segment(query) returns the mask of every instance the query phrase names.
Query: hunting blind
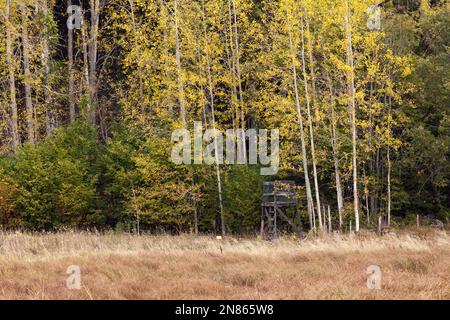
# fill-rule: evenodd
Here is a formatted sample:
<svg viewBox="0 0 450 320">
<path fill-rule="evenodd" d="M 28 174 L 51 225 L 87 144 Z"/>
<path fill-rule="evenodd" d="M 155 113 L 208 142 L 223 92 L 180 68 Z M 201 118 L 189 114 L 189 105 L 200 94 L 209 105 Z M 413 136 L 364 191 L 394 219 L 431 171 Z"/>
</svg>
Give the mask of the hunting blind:
<svg viewBox="0 0 450 320">
<path fill-rule="evenodd" d="M 263 192 L 261 210 L 261 237 L 269 240 L 273 240 L 277 238 L 277 218 L 279 217 L 289 224 L 298 234 L 300 230 L 290 218 L 286 215 L 285 210 L 289 207 L 295 207 L 297 216 L 299 212 L 296 193 L 295 182 L 286 180 L 279 180 L 277 181 L 263 182 Z"/>
</svg>

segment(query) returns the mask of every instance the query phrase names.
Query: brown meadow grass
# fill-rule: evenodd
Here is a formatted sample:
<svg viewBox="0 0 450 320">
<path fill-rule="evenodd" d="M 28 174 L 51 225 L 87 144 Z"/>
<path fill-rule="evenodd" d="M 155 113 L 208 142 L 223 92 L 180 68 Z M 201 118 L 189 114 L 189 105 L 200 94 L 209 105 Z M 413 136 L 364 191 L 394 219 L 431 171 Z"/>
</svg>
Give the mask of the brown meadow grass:
<svg viewBox="0 0 450 320">
<path fill-rule="evenodd" d="M 286 237 L 273 242 L 250 239 L 227 238 L 219 241 L 213 237 L 132 235 L 110 233 L 99 235 L 82 232 L 70 232 L 51 234 L 0 233 L 0 299 L 7 299 L 450 299 L 450 237 L 447 231 L 430 231 L 416 230 L 394 235 L 377 236 L 373 234 L 347 235 L 334 234 L 315 239 L 297 239 Z M 366 285 L 366 268 L 373 264 L 380 266 L 382 273 L 382 290 L 369 290 Z M 67 270 L 68 265 L 78 265 L 81 270 L 81 290 L 70 290 L 66 288 Z"/>
</svg>

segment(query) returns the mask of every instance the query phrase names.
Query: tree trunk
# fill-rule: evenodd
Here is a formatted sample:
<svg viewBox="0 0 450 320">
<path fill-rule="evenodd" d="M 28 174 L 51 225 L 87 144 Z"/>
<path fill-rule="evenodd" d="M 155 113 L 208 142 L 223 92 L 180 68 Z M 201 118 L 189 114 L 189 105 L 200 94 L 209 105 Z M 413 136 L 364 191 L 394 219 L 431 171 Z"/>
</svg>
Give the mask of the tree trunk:
<svg viewBox="0 0 450 320">
<path fill-rule="evenodd" d="M 369 176 L 374 176 L 374 160 L 375 154 L 373 150 L 375 150 L 374 142 L 374 118 L 373 114 L 369 114 L 369 147 L 371 151 L 369 162 Z M 367 182 L 365 188 L 367 189 L 368 195 L 366 195 L 366 204 L 368 213 L 368 225 L 370 222 L 370 215 L 374 213 L 374 192 L 375 186 L 368 183 Z M 373 104 L 374 83 L 371 79 L 370 83 L 369 94 L 369 103 Z M 367 201 L 367 197 L 369 198 Z"/>
<path fill-rule="evenodd" d="M 306 193 L 307 195 L 307 208 L 309 217 L 310 225 L 315 231 L 315 225 L 314 208 L 311 189 L 308 170 L 308 164 L 303 122 L 304 120 L 300 105 L 298 89 L 297 78 L 297 73 L 296 69 L 295 64 L 296 59 L 295 50 L 293 46 L 292 33 L 290 21 L 289 12 L 287 12 L 288 25 L 289 31 L 289 44 L 291 53 L 292 63 L 292 70 L 295 100 L 296 107 L 299 125 L 300 127 L 300 134 L 302 153 L 302 158 L 304 173 Z"/>
<path fill-rule="evenodd" d="M 56 126 L 56 117 L 53 108 L 51 99 L 49 78 L 50 76 L 50 64 L 49 66 L 50 58 L 50 50 L 48 38 L 48 30 L 46 27 L 46 33 L 42 39 L 43 52 L 42 63 L 44 67 L 45 78 L 44 81 L 44 100 L 46 119 L 46 132 L 48 136 L 52 135 L 54 130 Z M 46 17 L 48 16 L 48 7 L 47 0 L 43 0 L 43 10 Z"/>
<path fill-rule="evenodd" d="M 182 76 L 181 56 L 180 49 L 179 33 L 178 20 L 177 8 L 178 4 L 178 0 L 174 0 L 174 12 L 175 30 L 176 50 L 175 55 L 176 53 L 177 73 L 178 96 L 180 107 L 180 119 L 184 127 L 186 127 L 186 113 L 184 97 L 184 92 Z"/>
<path fill-rule="evenodd" d="M 96 109 L 98 105 L 97 66 L 98 37 L 99 24 L 100 12 L 100 0 L 90 0 L 90 8 L 91 12 L 90 21 L 91 19 L 90 28 L 90 37 L 88 45 L 89 71 L 89 94 L 90 106 L 89 115 L 91 119 L 93 125 L 95 126 L 96 122 Z"/>
<path fill-rule="evenodd" d="M 344 204 L 343 197 L 343 193 L 341 183 L 340 171 L 339 167 L 338 148 L 338 143 L 336 129 L 336 125 L 337 121 L 334 109 L 334 102 L 335 104 L 332 85 L 331 78 L 327 75 L 329 85 L 330 97 L 330 101 L 331 117 L 330 124 L 331 141 L 333 153 L 333 158 L 335 173 L 335 180 L 337 201 L 339 217 L 339 228 L 342 229 L 342 216 Z"/>
<path fill-rule="evenodd" d="M 243 96 L 242 83 L 240 67 L 240 61 L 239 42 L 237 22 L 237 18 L 235 0 L 231 0 L 233 13 L 234 30 L 235 48 L 235 69 L 237 78 L 238 86 L 239 100 L 240 108 L 241 128 L 245 131 L 245 118 L 244 105 Z M 247 154 L 245 136 L 240 139 L 242 144 L 243 156 L 244 161 L 247 162 Z"/>
<path fill-rule="evenodd" d="M 328 230 L 330 234 L 332 231 L 331 215 L 331 210 L 329 205 L 328 208 Z"/>
<path fill-rule="evenodd" d="M 390 226 L 391 218 L 391 172 L 392 166 L 390 154 L 391 134 L 391 116 L 392 100 L 391 96 L 389 96 L 388 101 L 389 101 L 388 116 L 388 129 L 387 150 L 387 225 Z"/>
<path fill-rule="evenodd" d="M 210 62 L 209 53 L 207 45 L 207 37 L 206 20 L 205 13 L 204 4 L 202 1 L 202 13 L 204 33 L 205 46 L 205 50 L 207 69 L 208 83 L 210 103 L 211 110 L 212 126 L 214 131 L 216 131 L 215 106 L 214 105 L 214 93 L 212 81 Z M 216 171 L 217 184 L 218 188 L 219 205 L 220 209 L 221 229 L 222 236 L 225 236 L 226 232 L 224 213 L 222 191 L 222 186 L 220 173 L 219 154 L 218 146 L 216 137 L 214 139 L 215 149 Z"/>
<path fill-rule="evenodd" d="M 243 101 L 242 79 L 241 78 L 240 63 L 239 40 L 239 36 L 237 24 L 237 20 L 236 7 L 235 0 L 231 0 L 232 4 L 233 14 L 234 25 L 235 41 L 235 60 L 236 72 L 238 84 L 238 88 L 239 94 L 241 123 L 241 128 L 245 130 L 245 117 Z"/>
<path fill-rule="evenodd" d="M 11 33 L 11 28 L 10 15 L 11 7 L 10 0 L 6 0 L 6 12 L 5 16 L 6 39 L 6 62 L 8 66 L 9 77 L 10 97 L 11 109 L 10 122 L 10 126 L 12 138 L 12 144 L 14 148 L 18 147 L 20 140 L 18 130 L 18 117 L 16 97 L 15 75 L 15 71 L 13 57 L 13 41 Z"/>
<path fill-rule="evenodd" d="M 34 144 L 35 140 L 34 117 L 34 110 L 32 100 L 31 77 L 29 57 L 29 51 L 28 28 L 28 21 L 26 5 L 21 8 L 22 18 L 22 38 L 23 56 L 24 80 L 25 95 L 26 115 L 27 135 L 27 139 L 29 143 Z"/>
<path fill-rule="evenodd" d="M 311 88 L 313 105 L 317 107 L 317 97 L 316 84 L 315 67 L 312 42 L 310 29 L 307 11 L 306 12 L 306 7 L 305 10 L 305 21 L 307 30 L 308 40 L 307 44 L 309 60 L 310 71 L 311 81 Z"/>
<path fill-rule="evenodd" d="M 352 37 L 352 33 L 350 21 L 350 10 L 348 4 L 348 0 L 346 0 L 345 26 L 346 34 L 346 41 L 347 61 L 349 69 L 347 73 L 348 92 L 350 100 L 349 103 L 351 115 L 352 150 L 352 160 L 353 182 L 354 215 L 355 217 L 355 231 L 359 233 L 359 207 L 358 191 L 357 158 L 357 139 L 356 116 L 355 88 L 354 79 L 354 64 L 353 60 Z"/>
<path fill-rule="evenodd" d="M 236 84 L 235 54 L 234 45 L 234 37 L 232 17 L 231 0 L 228 0 L 228 26 L 229 30 L 228 30 L 230 46 L 230 52 L 228 62 L 230 70 L 231 79 L 232 95 L 232 105 L 234 106 L 234 110 L 235 114 L 233 118 L 233 127 L 236 131 L 240 126 L 240 120 L 239 99 L 237 95 Z M 228 52 L 228 45 L 227 47 L 227 54 Z"/>
<path fill-rule="evenodd" d="M 140 68 L 136 71 L 138 71 L 139 93 L 139 101 L 144 101 L 144 92 L 143 73 L 142 68 Z M 133 0 L 128 0 L 128 1 L 130 5 L 130 15 L 132 23 L 133 29 L 133 36 L 137 35 L 137 30 L 135 14 L 134 4 Z M 145 106 L 142 102 L 140 109 L 141 113 L 143 117 L 142 121 L 145 126 L 147 124 L 147 120 L 145 108 Z M 133 45 L 137 45 L 134 40 Z"/>
<path fill-rule="evenodd" d="M 70 122 L 73 122 L 75 119 L 75 98 L 74 93 L 75 95 L 74 84 L 74 74 L 73 70 L 74 66 L 73 51 L 73 29 L 69 29 L 68 32 L 68 79 L 69 89 L 68 87 L 69 93 L 69 114 Z M 72 4 L 71 0 L 68 0 L 68 7 Z"/>
<path fill-rule="evenodd" d="M 313 228 L 312 226 L 314 236 L 318 235 L 317 234 L 317 230 L 316 225 L 315 213 L 313 209 L 312 216 L 312 220 L 313 220 L 312 224 Z"/>
<path fill-rule="evenodd" d="M 366 211 L 367 222 L 367 226 L 369 226 L 370 222 L 370 218 L 369 201 L 369 194 L 368 179 L 366 173 L 366 167 L 365 162 L 362 167 L 363 171 L 364 190 L 364 196 Z"/>
<path fill-rule="evenodd" d="M 387 225 L 390 226 L 391 218 L 391 166 L 390 151 L 390 147 L 388 144 L 387 151 L 387 164 L 388 168 L 387 177 Z"/>
<path fill-rule="evenodd" d="M 82 36 L 81 42 L 82 41 L 83 64 L 84 85 L 80 86 L 83 88 L 83 92 L 85 95 L 89 96 L 89 64 L 88 49 L 87 28 L 87 24 L 82 16 L 81 36 Z M 88 111 L 92 109 L 91 108 L 92 103 L 89 98 L 87 102 L 87 107 Z"/>
<path fill-rule="evenodd" d="M 315 152 L 315 144 L 311 113 L 310 100 L 306 70 L 305 55 L 304 31 L 303 22 L 303 15 L 301 18 L 301 41 L 302 45 L 301 54 L 302 63 L 303 79 L 305 91 L 307 110 L 308 121 L 309 127 L 309 132 L 311 152 L 313 168 L 313 174 L 315 190 L 315 193 L 317 212 L 319 220 L 319 227 L 321 231 L 323 229 L 324 225 L 322 218 L 320 199 L 319 187 L 317 173 L 317 164 Z"/>
</svg>

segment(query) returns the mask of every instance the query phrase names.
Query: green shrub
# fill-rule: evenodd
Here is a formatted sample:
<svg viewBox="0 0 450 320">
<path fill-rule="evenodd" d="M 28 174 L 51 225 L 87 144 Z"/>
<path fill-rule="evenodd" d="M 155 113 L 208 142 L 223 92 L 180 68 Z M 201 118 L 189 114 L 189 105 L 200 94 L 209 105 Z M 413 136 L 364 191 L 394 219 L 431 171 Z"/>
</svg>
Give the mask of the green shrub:
<svg viewBox="0 0 450 320">
<path fill-rule="evenodd" d="M 36 145 L 24 144 L 14 155 L 3 159 L 0 163 L 1 182 L 15 185 L 14 189 L 0 188 L 0 197 L 8 200 L 8 216 L 14 216 L 13 220 L 7 218 L 7 227 L 22 227 L 34 230 L 48 230 L 55 229 L 65 226 L 75 227 L 84 225 L 89 219 L 89 215 L 93 213 L 93 205 L 96 192 L 97 174 L 93 168 L 97 158 L 97 149 L 94 130 L 88 125 L 83 123 L 77 123 L 65 130 L 59 130 L 53 139 L 48 139 Z M 5 209 L 3 205 L 2 216 L 5 221 Z"/>
</svg>

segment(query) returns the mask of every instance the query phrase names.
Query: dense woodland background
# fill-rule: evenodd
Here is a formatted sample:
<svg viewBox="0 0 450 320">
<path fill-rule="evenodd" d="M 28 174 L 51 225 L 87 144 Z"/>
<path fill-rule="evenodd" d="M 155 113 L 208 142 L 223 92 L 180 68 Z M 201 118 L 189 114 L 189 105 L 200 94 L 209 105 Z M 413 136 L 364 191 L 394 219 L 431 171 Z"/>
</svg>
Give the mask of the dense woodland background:
<svg viewBox="0 0 450 320">
<path fill-rule="evenodd" d="M 85 0 L 0 0 L 0 224 L 4 229 L 57 230 L 63 228 L 89 228 L 183 232 L 187 231 L 249 233 L 258 230 L 263 179 L 292 179 L 299 187 L 301 222 L 305 230 L 309 230 L 314 219 L 319 229 L 325 225 L 325 213 L 330 206 L 333 227 L 372 228 L 381 216 L 391 225 L 415 223 L 416 215 L 448 221 L 450 217 L 450 46 L 450 5 L 448 1 L 406 0 L 383 1 L 381 30 L 369 30 L 367 10 L 374 0 Z M 280 171 L 278 176 L 262 177 L 256 165 L 178 166 L 170 162 L 172 129 L 184 127 L 191 129 L 194 121 L 203 121 L 205 128 L 280 128 Z M 82 6 L 84 19 L 81 30 L 68 31 L 66 7 L 71 4 Z"/>
</svg>

